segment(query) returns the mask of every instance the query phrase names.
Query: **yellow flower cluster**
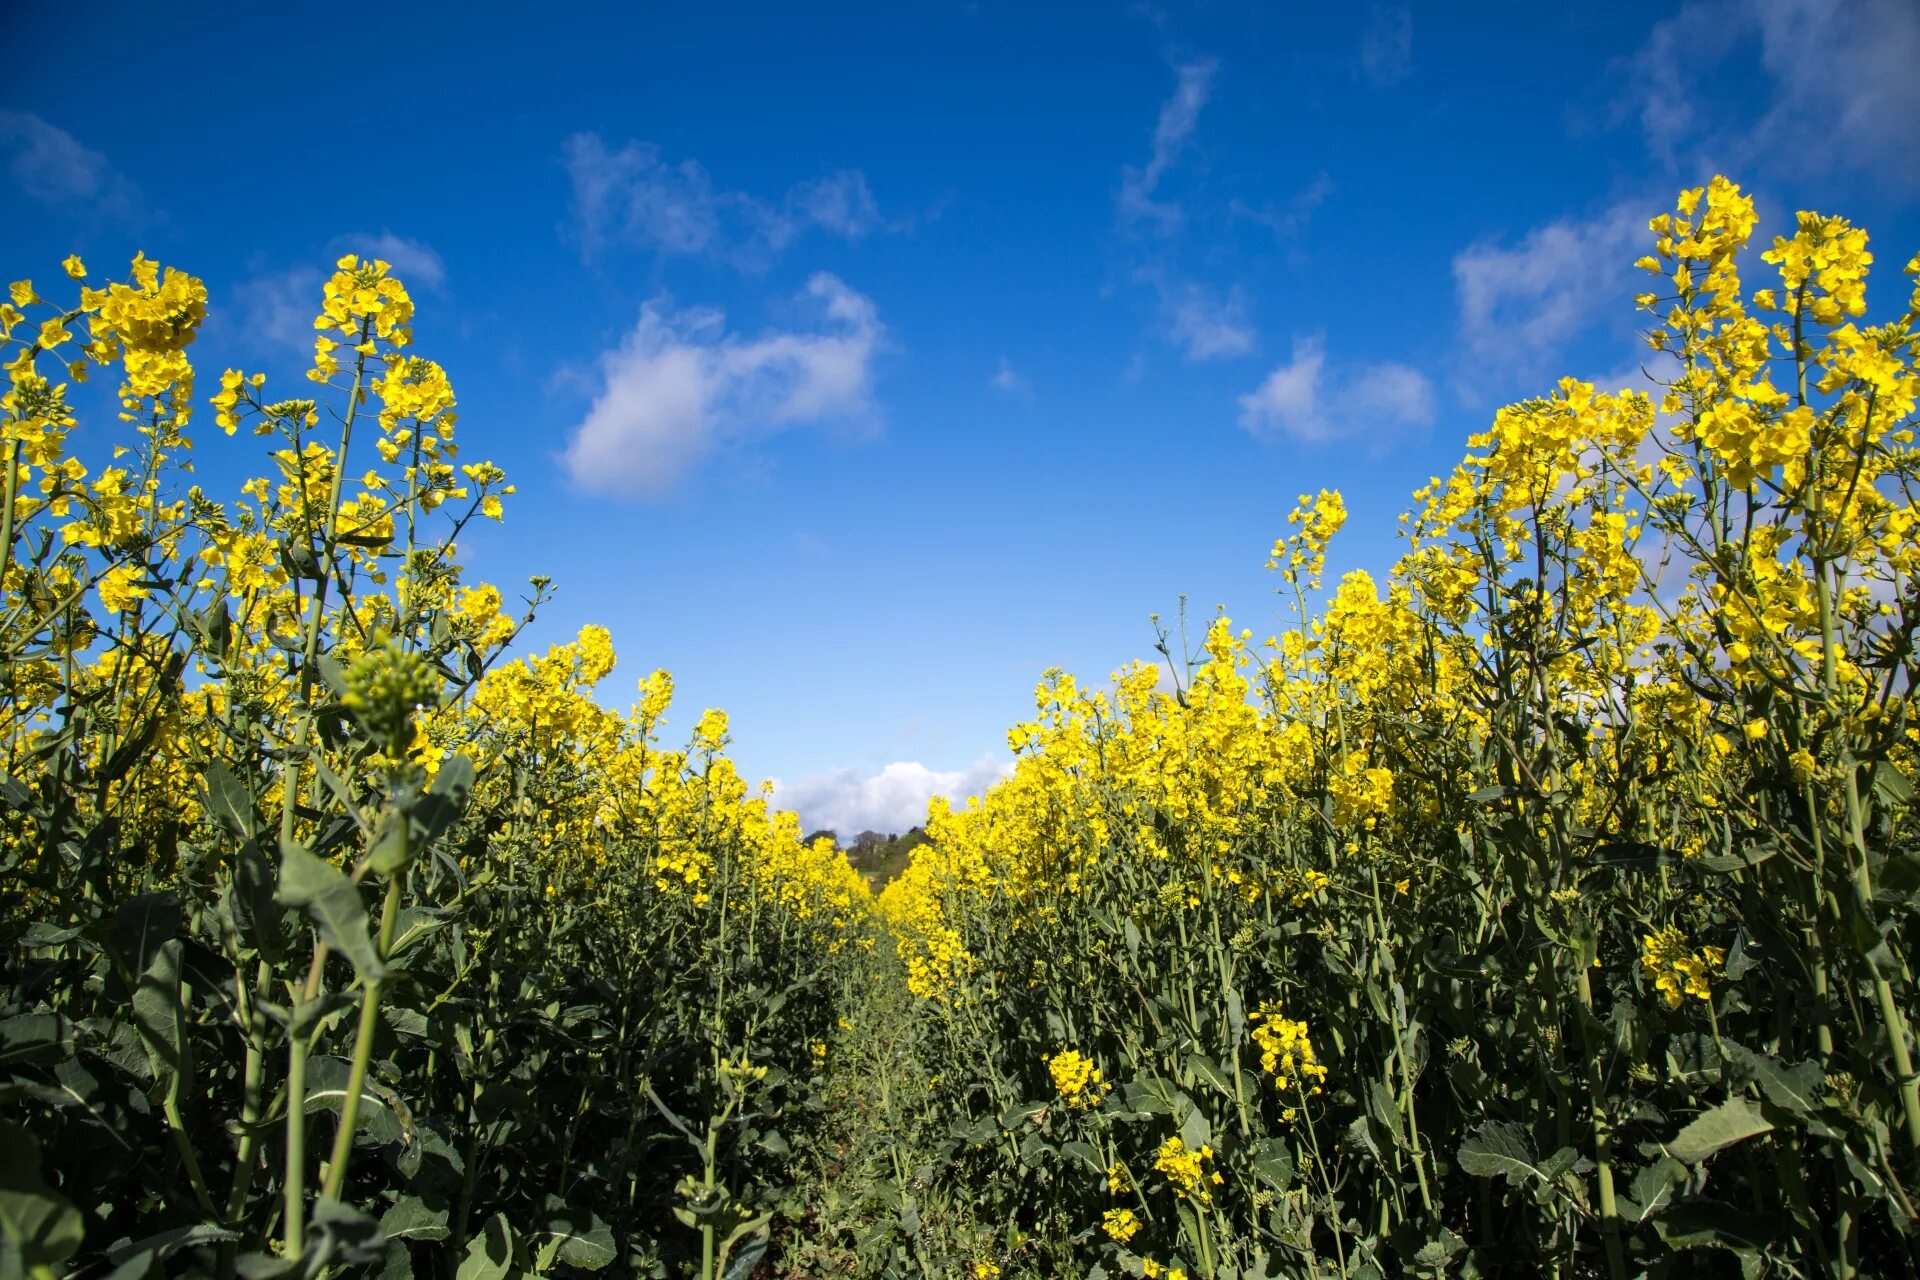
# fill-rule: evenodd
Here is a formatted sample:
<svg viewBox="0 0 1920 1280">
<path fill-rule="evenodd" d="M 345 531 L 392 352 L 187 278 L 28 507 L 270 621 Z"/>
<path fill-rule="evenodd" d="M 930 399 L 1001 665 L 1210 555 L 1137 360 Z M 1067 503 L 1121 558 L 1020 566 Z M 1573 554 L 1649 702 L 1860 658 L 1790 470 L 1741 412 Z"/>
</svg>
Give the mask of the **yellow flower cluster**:
<svg viewBox="0 0 1920 1280">
<path fill-rule="evenodd" d="M 1166 1139 L 1157 1150 L 1154 1167 L 1166 1180 L 1168 1186 L 1178 1197 L 1209 1205 L 1212 1199 L 1212 1188 L 1225 1184 L 1222 1175 L 1205 1167 L 1215 1156 L 1211 1145 L 1189 1148 L 1182 1138 L 1176 1135 Z"/>
<path fill-rule="evenodd" d="M 1725 964 L 1725 953 L 1722 948 L 1710 946 L 1693 951 L 1683 931 L 1674 926 L 1668 926 L 1655 933 L 1644 936 L 1642 946 L 1641 965 L 1643 973 L 1663 996 L 1670 1007 L 1679 1008 L 1688 995 L 1706 1002 L 1711 999 L 1710 977 Z"/>
<path fill-rule="evenodd" d="M 1140 1221 L 1130 1208 L 1107 1209 L 1103 1216 L 1102 1227 L 1107 1236 L 1113 1241 L 1124 1244 L 1137 1234 L 1141 1227 Z"/>
<path fill-rule="evenodd" d="M 1309 1037 L 1307 1022 L 1285 1018 L 1277 1006 L 1265 1003 L 1251 1019 L 1251 1039 L 1260 1053 L 1261 1069 L 1273 1078 L 1276 1088 L 1287 1101 L 1281 1117 L 1289 1122 L 1296 1118 L 1298 1108 L 1292 1104 L 1321 1092 L 1321 1083 L 1328 1076 L 1328 1068 L 1319 1063 Z"/>
<path fill-rule="evenodd" d="M 1091 1059 L 1074 1050 L 1066 1050 L 1046 1060 L 1057 1095 L 1065 1099 L 1071 1108 L 1082 1109 L 1098 1106 L 1112 1085 L 1103 1080 L 1100 1070 Z"/>
</svg>

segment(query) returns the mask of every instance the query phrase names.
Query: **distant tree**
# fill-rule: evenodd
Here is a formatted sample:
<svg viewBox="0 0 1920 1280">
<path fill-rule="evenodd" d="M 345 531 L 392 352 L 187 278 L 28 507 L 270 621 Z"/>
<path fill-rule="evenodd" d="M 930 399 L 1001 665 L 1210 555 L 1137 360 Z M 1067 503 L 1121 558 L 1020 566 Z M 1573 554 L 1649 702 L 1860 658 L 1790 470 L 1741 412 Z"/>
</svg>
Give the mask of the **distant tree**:
<svg viewBox="0 0 1920 1280">
<path fill-rule="evenodd" d="M 816 841 L 822 838 L 830 840 L 835 846 L 839 848 L 840 842 L 836 832 L 831 829 L 821 829 L 813 832 L 805 837 L 804 843 L 810 846 Z"/>
</svg>

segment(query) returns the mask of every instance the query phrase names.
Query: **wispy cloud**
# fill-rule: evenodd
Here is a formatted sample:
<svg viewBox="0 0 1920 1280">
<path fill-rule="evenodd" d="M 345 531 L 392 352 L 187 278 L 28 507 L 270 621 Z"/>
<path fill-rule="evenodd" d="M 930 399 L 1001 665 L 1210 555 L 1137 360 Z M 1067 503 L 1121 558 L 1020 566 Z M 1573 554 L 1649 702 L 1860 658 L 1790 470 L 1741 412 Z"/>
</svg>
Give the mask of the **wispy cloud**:
<svg viewBox="0 0 1920 1280">
<path fill-rule="evenodd" d="M 1920 10 L 1910 0 L 1692 0 L 1652 27 L 1641 47 L 1624 67 L 1627 88 L 1615 105 L 1619 114 L 1637 119 L 1650 151 L 1663 162 L 1695 172 L 1710 167 L 1818 172 L 1827 168 L 1867 169 L 1911 188 L 1920 177 Z M 1757 78 L 1767 87 L 1766 106 L 1757 116 L 1732 116 L 1726 95 L 1713 91 L 1712 80 L 1730 57 L 1751 55 Z"/>
<path fill-rule="evenodd" d="M 7 167 L 12 180 L 27 196 L 62 211 L 97 216 L 132 228 L 146 222 L 147 214 L 139 190 L 100 153 L 83 145 L 71 134 L 30 113 L 0 109 L 0 147 L 7 155 Z"/>
<path fill-rule="evenodd" d="M 1118 204 L 1121 217 L 1125 222 L 1150 224 L 1164 231 L 1177 230 L 1185 215 L 1179 203 L 1156 198 L 1162 180 L 1185 147 L 1210 96 L 1218 64 L 1214 59 L 1187 62 L 1176 67 L 1177 85 L 1171 97 L 1162 105 L 1153 134 L 1150 158 L 1144 166 L 1123 168 Z"/>
<path fill-rule="evenodd" d="M 1364 363 L 1330 372 L 1323 339 L 1318 336 L 1295 338 L 1290 362 L 1275 367 L 1256 390 L 1239 398 L 1241 427 L 1258 436 L 1284 435 L 1305 443 L 1361 436 L 1377 437 L 1393 429 L 1431 422 L 1435 410 L 1433 387 L 1424 374 L 1399 362 Z"/>
<path fill-rule="evenodd" d="M 444 287 L 446 279 L 445 264 L 436 250 L 423 241 L 401 237 L 387 229 L 377 234 L 355 233 L 338 237 L 329 246 L 335 253 L 349 251 L 388 262 L 396 275 L 410 286 L 423 286 L 437 290 Z"/>
<path fill-rule="evenodd" d="M 774 807 L 798 813 L 804 830 L 831 830 L 845 838 L 867 830 L 896 834 L 925 823 L 930 799 L 946 795 L 957 807 L 969 796 L 978 795 L 1011 772 L 1011 764 L 986 755 L 963 770 L 939 771 L 913 761 L 891 763 L 872 775 L 849 767 L 811 775 L 790 784 L 776 783 Z"/>
<path fill-rule="evenodd" d="M 718 257 L 746 269 L 763 266 L 811 227 L 855 241 L 885 226 L 863 173 L 850 169 L 795 185 L 776 201 L 717 187 L 703 165 L 691 158 L 669 163 L 657 145 L 634 140 L 613 151 L 597 133 L 580 133 L 565 141 L 563 160 L 572 184 L 571 235 L 589 261 L 617 243 L 665 254 Z"/>
<path fill-rule="evenodd" d="M 1249 355 L 1256 347 L 1257 335 L 1247 319 L 1244 298 L 1236 291 L 1224 294 L 1196 283 L 1160 281 L 1162 314 L 1168 340 L 1181 349 L 1188 361 L 1195 362 Z"/>
<path fill-rule="evenodd" d="M 1235 218 L 1244 219 L 1266 227 L 1279 241 L 1290 241 L 1304 231 L 1313 214 L 1337 189 L 1329 174 L 1322 171 L 1304 188 L 1281 207 L 1253 207 L 1236 198 L 1231 202 L 1230 211 Z"/>
<path fill-rule="evenodd" d="M 1634 251 L 1645 238 L 1649 208 L 1628 201 L 1589 218 L 1564 218 L 1533 228 L 1512 245 L 1486 239 L 1456 253 L 1452 265 L 1459 310 L 1460 336 L 1479 372 L 1536 377 L 1569 341 L 1608 312 L 1625 293 Z"/>
<path fill-rule="evenodd" d="M 261 272 L 239 283 L 233 288 L 232 303 L 242 340 L 255 349 L 279 348 L 287 351 L 311 352 L 314 340 L 313 320 L 321 305 L 324 277 L 318 267 L 302 266 L 285 270 Z"/>
<path fill-rule="evenodd" d="M 1403 79 L 1411 72 L 1413 28 L 1411 11 L 1405 7 L 1375 5 L 1371 12 L 1368 25 L 1363 35 L 1360 52 L 1360 69 L 1368 82 L 1378 87 L 1385 87 Z"/>
<path fill-rule="evenodd" d="M 823 313 L 823 324 L 812 330 L 771 330 L 749 339 L 727 331 L 724 314 L 709 308 L 676 311 L 664 298 L 650 301 L 620 346 L 600 357 L 600 385 L 590 410 L 572 433 L 563 461 L 577 485 L 606 494 L 662 496 L 716 446 L 766 436 L 796 425 L 871 418 L 873 363 L 885 337 L 874 303 L 830 274 L 818 273 L 809 281 L 804 298 Z"/>
<path fill-rule="evenodd" d="M 989 380 L 994 389 L 1021 400 L 1032 400 L 1033 388 L 1029 379 L 1015 369 L 1007 357 L 1002 356 L 994 373 Z"/>
</svg>

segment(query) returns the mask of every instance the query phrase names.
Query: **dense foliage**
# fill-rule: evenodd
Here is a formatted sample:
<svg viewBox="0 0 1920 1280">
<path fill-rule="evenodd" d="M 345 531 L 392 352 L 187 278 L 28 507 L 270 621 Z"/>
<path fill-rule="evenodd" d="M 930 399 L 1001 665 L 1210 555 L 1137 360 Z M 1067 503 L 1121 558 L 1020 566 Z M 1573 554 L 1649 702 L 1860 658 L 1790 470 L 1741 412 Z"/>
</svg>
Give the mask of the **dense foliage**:
<svg viewBox="0 0 1920 1280">
<path fill-rule="evenodd" d="M 1605 394 L 1577 381 L 1501 411 L 1456 470 L 1425 488 L 1401 526 L 1406 552 L 1383 582 L 1354 571 L 1321 596 L 1324 550 L 1346 515 L 1337 494 L 1304 497 L 1270 563 L 1299 622 L 1257 649 L 1223 617 L 1210 624 L 1196 669 L 1134 666 L 1097 691 L 1055 672 L 1040 685 L 1038 719 L 1013 730 L 1016 773 L 974 807 L 932 815 L 929 845 L 881 898 L 934 1024 L 932 1110 L 952 1120 L 951 1171 L 1002 1235 L 977 1272 L 1241 1278 L 1304 1274 L 1913 1274 L 1920 1112 L 1910 1027 L 1920 859 L 1914 843 L 1915 674 L 1920 290 L 1883 324 L 1866 324 L 1867 235 L 1841 219 L 1809 214 L 1761 256 L 1778 282 L 1746 293 L 1740 259 L 1756 221 L 1750 199 L 1720 179 L 1653 221 L 1646 295 L 1656 392 Z"/>
<path fill-rule="evenodd" d="M 0 1020 L 3 1273 L 282 1275 L 370 1264 L 382 1273 L 487 1277 L 576 1269 L 742 1275 L 765 1248 L 794 1125 L 806 1125 L 853 955 L 870 942 L 866 887 L 829 844 L 802 845 L 796 821 L 748 790 L 724 755 L 725 716 L 703 715 L 684 750 L 659 745 L 672 682 L 656 672 L 627 716 L 589 696 L 615 662 L 604 630 L 511 665 L 499 656 L 546 593 L 537 579 L 517 617 L 494 586 L 465 584 L 453 549 L 469 521 L 500 518 L 510 487 L 494 465 L 455 463 L 453 393 L 439 365 L 411 353 L 411 300 L 385 263 L 344 258 L 325 287 L 308 398 L 268 400 L 263 379 L 228 370 L 212 400 L 216 424 L 269 439 L 268 471 L 222 504 L 191 483 L 192 342 L 207 305 L 200 281 L 137 258 L 129 281 L 92 288 L 77 258 L 78 304 L 50 302 L 23 280 L 0 310 L 11 388 L 4 399 L 3 800 Z M 119 371 L 120 427 L 88 432 L 89 463 L 66 447 L 77 421 L 68 394 L 93 368 Z"/>
</svg>

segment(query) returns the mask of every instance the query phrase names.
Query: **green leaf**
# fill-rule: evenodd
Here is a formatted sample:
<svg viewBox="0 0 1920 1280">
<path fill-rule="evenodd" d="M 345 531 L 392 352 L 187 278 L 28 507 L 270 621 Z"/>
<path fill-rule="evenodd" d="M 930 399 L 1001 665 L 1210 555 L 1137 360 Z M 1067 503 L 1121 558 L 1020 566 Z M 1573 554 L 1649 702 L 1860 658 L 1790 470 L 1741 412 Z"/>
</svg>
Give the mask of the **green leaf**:
<svg viewBox="0 0 1920 1280">
<path fill-rule="evenodd" d="M 1769 1228 L 1769 1219 L 1742 1212 L 1726 1204 L 1712 1201 L 1691 1201 L 1674 1209 L 1654 1224 L 1662 1239 L 1670 1248 L 1690 1248 L 1713 1247 L 1747 1255 L 1765 1248 L 1774 1234 Z M 1790 1223 L 1792 1219 L 1782 1217 L 1782 1223 Z"/>
<path fill-rule="evenodd" d="M 1630 1186 L 1631 1206 L 1623 1204 L 1623 1214 L 1635 1223 L 1644 1223 L 1662 1212 L 1673 1202 L 1676 1189 L 1685 1176 L 1684 1165 L 1665 1156 L 1637 1172 Z M 1624 1213 L 1629 1206 L 1632 1213 Z"/>
<path fill-rule="evenodd" d="M 132 997 L 133 1018 L 155 1080 L 164 1083 L 180 1070 L 186 1036 L 185 1013 L 180 996 L 182 944 L 177 938 L 165 943 L 154 956 L 139 980 Z"/>
<path fill-rule="evenodd" d="M 0 1228 L 28 1274 L 51 1273 L 80 1247 L 85 1235 L 85 1220 L 78 1207 L 47 1184 L 40 1175 L 40 1147 L 24 1127 L 10 1122 L 0 1122 Z"/>
<path fill-rule="evenodd" d="M 1196 1052 L 1189 1055 L 1187 1063 L 1190 1072 L 1200 1077 L 1216 1087 L 1225 1096 L 1231 1099 L 1234 1095 L 1233 1088 L 1221 1068 L 1209 1057 Z"/>
<path fill-rule="evenodd" d="M 1757 1083 L 1768 1102 L 1798 1116 L 1807 1116 L 1817 1106 L 1824 1087 L 1824 1074 L 1818 1063 L 1807 1061 L 1790 1068 L 1772 1055 L 1757 1052 L 1737 1043 L 1727 1043 L 1728 1057 Z"/>
<path fill-rule="evenodd" d="M 504 1280 L 512 1268 L 514 1247 L 513 1234 L 503 1214 L 495 1214 L 486 1224 L 481 1234 L 468 1243 L 465 1255 L 456 1272 L 456 1280 Z"/>
<path fill-rule="evenodd" d="M 407 1138 L 411 1126 L 397 1105 L 399 1099 L 369 1077 L 362 1082 L 360 1102 L 356 1112 L 356 1136 L 380 1146 Z M 323 1111 L 341 1112 L 347 1095 L 352 1065 L 344 1059 L 330 1056 L 314 1056 L 308 1062 L 304 1114 L 313 1114 Z"/>
<path fill-rule="evenodd" d="M 1724 1148 L 1771 1130 L 1774 1126 L 1744 1099 L 1732 1098 L 1698 1117 L 1681 1130 L 1667 1148 L 1670 1155 L 1689 1164 L 1697 1164 Z"/>
<path fill-rule="evenodd" d="M 130 1244 L 123 1244 L 108 1250 L 108 1261 L 115 1263 L 115 1269 L 106 1275 L 105 1280 L 139 1280 L 150 1273 L 155 1264 L 183 1250 L 213 1244 L 234 1242 L 240 1238 L 236 1233 L 203 1222 L 168 1230 Z"/>
<path fill-rule="evenodd" d="M 1388 1134 L 1397 1148 L 1405 1148 L 1408 1142 L 1400 1111 L 1391 1091 L 1379 1080 L 1369 1082 L 1367 1093 L 1368 1112 Z"/>
<path fill-rule="evenodd" d="M 1468 1174 L 1478 1177 L 1504 1176 L 1514 1186 L 1522 1185 L 1527 1180 L 1544 1177 L 1536 1162 L 1526 1130 L 1513 1122 L 1491 1121 L 1480 1126 L 1474 1135 L 1464 1140 L 1458 1150 L 1458 1163 Z"/>
<path fill-rule="evenodd" d="M 1257 1178 L 1266 1183 L 1276 1191 L 1285 1192 L 1291 1183 L 1295 1170 L 1295 1164 L 1291 1151 L 1283 1141 L 1272 1139 L 1263 1139 L 1256 1147 L 1253 1154 L 1252 1168 Z"/>
<path fill-rule="evenodd" d="M 277 898 L 283 905 L 305 909 L 328 944 L 350 958 L 363 982 L 384 979 L 386 971 L 375 951 L 364 904 L 356 887 L 343 872 L 317 857 L 297 842 L 282 841 L 282 861 Z"/>
<path fill-rule="evenodd" d="M 1914 785 L 1893 762 L 1884 760 L 1876 766 L 1874 777 L 1874 791 L 1881 801 L 1891 807 L 1900 807 L 1911 803 L 1915 795 Z"/>
<path fill-rule="evenodd" d="M 61 1061 L 72 1054 L 72 1025 L 62 1015 L 47 1013 L 27 1013 L 0 1020 L 0 1067 L 14 1067 L 30 1064 L 43 1064 Z"/>
<path fill-rule="evenodd" d="M 598 1270 L 610 1264 L 616 1256 L 615 1240 L 609 1227 L 591 1211 L 572 1207 L 552 1195 L 545 1197 L 543 1208 L 544 1225 L 528 1234 L 528 1241 L 540 1257 L 589 1270 Z"/>
<path fill-rule="evenodd" d="M 383 1235 L 387 1240 L 414 1239 L 435 1241 L 446 1239 L 449 1234 L 447 1209 L 431 1209 L 417 1196 L 407 1196 L 396 1202 L 383 1216 L 380 1224 Z"/>
<path fill-rule="evenodd" d="M 1079 1140 L 1064 1143 L 1060 1149 L 1062 1155 L 1074 1159 L 1095 1175 L 1104 1177 L 1105 1169 L 1096 1150 L 1087 1142 Z"/>
<path fill-rule="evenodd" d="M 206 768 L 202 776 L 205 789 L 205 808 L 218 825 L 243 841 L 252 839 L 257 832 L 257 816 L 248 790 L 244 783 L 223 764 L 216 762 Z"/>
</svg>

